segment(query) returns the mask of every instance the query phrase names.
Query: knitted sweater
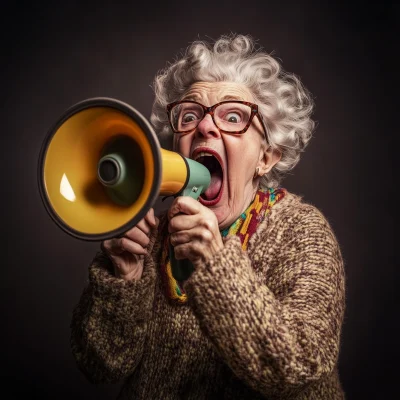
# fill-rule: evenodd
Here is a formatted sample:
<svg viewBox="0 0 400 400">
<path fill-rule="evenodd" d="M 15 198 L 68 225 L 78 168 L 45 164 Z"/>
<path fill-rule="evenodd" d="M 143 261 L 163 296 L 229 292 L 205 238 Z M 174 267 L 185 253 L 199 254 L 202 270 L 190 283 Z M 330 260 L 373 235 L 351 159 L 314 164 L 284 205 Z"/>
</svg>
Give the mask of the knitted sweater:
<svg viewBox="0 0 400 400">
<path fill-rule="evenodd" d="M 337 368 L 341 332 L 345 303 L 345 278 L 342 258 L 338 243 L 329 224 L 321 212 L 295 194 L 287 193 L 285 197 L 273 207 L 250 240 L 247 252 L 243 251 L 238 237 L 224 238 L 224 248 L 207 263 L 198 267 L 183 285 L 189 299 L 184 305 L 172 304 L 166 296 L 158 269 L 162 239 L 166 231 L 166 219 L 162 218 L 151 257 L 146 257 L 142 278 L 137 281 L 124 281 L 113 276 L 111 263 L 105 254 L 98 252 L 89 268 L 89 282 L 74 310 L 71 325 L 71 339 L 72 351 L 79 367 L 91 382 L 124 382 L 119 399 L 297 399 L 344 399 Z"/>
</svg>

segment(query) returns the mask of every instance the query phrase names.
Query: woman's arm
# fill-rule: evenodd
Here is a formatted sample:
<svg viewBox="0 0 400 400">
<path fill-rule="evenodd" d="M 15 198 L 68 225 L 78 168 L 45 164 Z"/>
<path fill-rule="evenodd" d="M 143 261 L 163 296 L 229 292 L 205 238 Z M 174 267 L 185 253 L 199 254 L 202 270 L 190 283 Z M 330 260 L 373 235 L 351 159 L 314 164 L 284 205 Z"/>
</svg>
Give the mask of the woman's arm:
<svg viewBox="0 0 400 400">
<path fill-rule="evenodd" d="M 287 218 L 287 223 L 265 232 L 246 253 L 242 251 L 239 239 L 235 236 L 226 241 L 224 249 L 216 254 L 211 261 L 197 268 L 184 287 L 187 292 L 190 303 L 204 331 L 215 345 L 217 350 L 236 375 L 256 390 L 268 396 L 300 391 L 309 383 L 331 373 L 337 360 L 344 307 L 344 270 L 338 244 L 328 224 L 321 214 L 310 207 L 305 209 L 295 217 Z M 255 268 L 268 271 L 263 283 L 255 272 Z M 269 261 L 274 267 L 266 265 Z M 248 253 L 253 261 L 253 266 Z"/>
<path fill-rule="evenodd" d="M 89 277 L 89 284 L 85 289 L 78 304 L 74 310 L 71 325 L 71 345 L 73 354 L 79 367 L 91 382 L 105 382 L 114 383 L 131 374 L 141 359 L 148 320 L 151 314 L 151 310 L 154 294 L 154 287 L 155 273 L 150 256 L 146 261 L 142 278 L 136 281 L 127 281 L 116 278 L 111 273 L 112 267 L 107 257 L 100 252 L 95 258 L 90 268 Z"/>
<path fill-rule="evenodd" d="M 83 292 L 79 301 L 73 312 L 71 324 L 71 345 L 73 354 L 79 367 L 91 382 L 104 382 L 115 383 L 131 374 L 141 360 L 147 327 L 147 322 L 151 316 L 154 294 L 156 273 L 153 261 L 156 253 L 159 249 L 159 244 L 155 243 L 152 254 L 145 257 L 142 277 L 137 280 L 125 280 L 114 275 L 114 267 L 108 255 L 100 251 L 95 257 L 89 268 L 89 283 Z M 155 230 L 151 238 L 151 247 L 155 241 L 159 231 Z"/>
</svg>

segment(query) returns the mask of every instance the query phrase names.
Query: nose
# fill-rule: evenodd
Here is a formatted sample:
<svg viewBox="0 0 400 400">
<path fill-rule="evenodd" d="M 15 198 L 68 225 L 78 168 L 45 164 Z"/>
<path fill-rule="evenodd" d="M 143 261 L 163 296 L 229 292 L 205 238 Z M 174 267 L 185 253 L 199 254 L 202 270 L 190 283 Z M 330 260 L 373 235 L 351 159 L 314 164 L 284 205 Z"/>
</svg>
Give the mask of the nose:
<svg viewBox="0 0 400 400">
<path fill-rule="evenodd" d="M 196 135 L 200 136 L 204 138 L 217 138 L 221 137 L 221 134 L 219 130 L 215 124 L 210 114 L 206 114 L 197 127 L 196 131 Z"/>
</svg>

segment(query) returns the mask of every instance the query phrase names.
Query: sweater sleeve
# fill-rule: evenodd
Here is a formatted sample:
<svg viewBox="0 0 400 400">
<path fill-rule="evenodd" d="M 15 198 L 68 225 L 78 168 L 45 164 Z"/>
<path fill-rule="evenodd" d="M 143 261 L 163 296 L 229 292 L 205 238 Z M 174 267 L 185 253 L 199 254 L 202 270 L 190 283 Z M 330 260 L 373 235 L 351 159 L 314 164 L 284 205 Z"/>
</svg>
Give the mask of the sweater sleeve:
<svg viewBox="0 0 400 400">
<path fill-rule="evenodd" d="M 194 312 L 198 318 L 202 329 L 214 344 L 217 351 L 236 375 L 254 389 L 266 396 L 273 398 L 300 392 L 309 384 L 331 373 L 337 361 L 344 308 L 344 277 L 343 264 L 338 244 L 329 225 L 320 212 L 309 210 L 299 218 L 289 218 L 285 228 L 277 229 L 274 235 L 267 231 L 255 243 L 252 252 L 253 265 L 247 253 L 242 250 L 240 240 L 236 237 L 229 238 L 225 244 L 225 248 L 210 261 L 196 270 L 184 286 Z M 268 276 L 260 278 L 254 271 L 261 266 Z M 271 240 L 271 235 L 283 243 L 280 247 Z M 265 265 L 267 258 L 274 266 Z"/>
<path fill-rule="evenodd" d="M 131 374 L 138 364 L 142 357 L 147 325 L 151 313 L 154 294 L 155 272 L 152 256 L 146 256 L 142 278 L 136 281 L 125 281 L 114 276 L 111 261 L 104 253 L 99 251 L 89 268 L 89 284 L 84 290 L 78 303 L 73 312 L 71 326 L 71 346 L 73 355 L 80 369 L 90 382 L 97 383 L 102 382 L 115 383 Z"/>
</svg>

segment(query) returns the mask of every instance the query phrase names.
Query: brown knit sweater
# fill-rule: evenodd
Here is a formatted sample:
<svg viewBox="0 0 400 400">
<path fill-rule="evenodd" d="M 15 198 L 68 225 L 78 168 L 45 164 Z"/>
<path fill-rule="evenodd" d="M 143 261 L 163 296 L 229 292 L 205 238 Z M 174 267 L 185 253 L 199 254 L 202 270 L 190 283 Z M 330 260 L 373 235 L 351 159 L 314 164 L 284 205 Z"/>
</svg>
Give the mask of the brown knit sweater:
<svg viewBox="0 0 400 400">
<path fill-rule="evenodd" d="M 160 223 L 159 234 L 151 256 L 147 257 L 142 278 L 137 281 L 124 281 L 113 276 L 111 263 L 103 253 L 97 254 L 89 269 L 89 283 L 74 311 L 71 326 L 71 340 L 72 350 L 79 366 L 91 382 L 116 382 L 125 380 L 120 396 L 121 399 L 277 399 L 344 399 L 337 369 L 341 330 L 345 304 L 345 285 L 343 263 L 338 243 L 327 220 L 314 206 L 304 203 L 299 196 L 289 193 L 276 204 L 251 239 L 247 252 L 242 251 L 239 238 L 232 237 L 225 240 L 225 248 L 206 264 L 196 270 L 184 285 L 189 301 L 183 305 L 171 304 L 165 296 L 157 266 L 165 223 Z"/>
</svg>

